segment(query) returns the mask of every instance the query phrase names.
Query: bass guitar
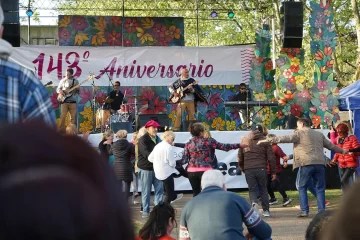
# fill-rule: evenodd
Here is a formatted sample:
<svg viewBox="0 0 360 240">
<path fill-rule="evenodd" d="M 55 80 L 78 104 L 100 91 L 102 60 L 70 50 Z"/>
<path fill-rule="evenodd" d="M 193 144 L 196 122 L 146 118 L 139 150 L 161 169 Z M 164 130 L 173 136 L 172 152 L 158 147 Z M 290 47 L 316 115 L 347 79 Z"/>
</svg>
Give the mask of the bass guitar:
<svg viewBox="0 0 360 240">
<path fill-rule="evenodd" d="M 73 91 L 80 86 L 86 82 L 96 77 L 95 76 L 94 74 L 91 74 L 88 78 L 84 80 L 75 86 L 74 86 L 71 88 L 65 91 L 64 92 L 63 90 L 64 94 L 59 93 L 57 97 L 58 102 L 61 104 L 65 102 L 66 100 L 67 99 L 73 95 Z"/>
</svg>

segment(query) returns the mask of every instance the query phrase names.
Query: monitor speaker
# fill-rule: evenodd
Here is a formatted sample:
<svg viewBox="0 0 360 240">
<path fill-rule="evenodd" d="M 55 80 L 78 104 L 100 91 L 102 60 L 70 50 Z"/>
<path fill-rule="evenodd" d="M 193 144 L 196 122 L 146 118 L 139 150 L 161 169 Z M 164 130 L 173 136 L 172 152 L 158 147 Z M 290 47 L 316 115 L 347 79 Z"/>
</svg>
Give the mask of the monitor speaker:
<svg viewBox="0 0 360 240">
<path fill-rule="evenodd" d="M 283 48 L 302 48 L 303 28 L 303 3 L 301 2 L 285 2 L 283 3 L 284 7 L 284 16 L 282 20 L 283 42 Z"/>
<path fill-rule="evenodd" d="M 132 126 L 132 122 L 118 122 L 116 123 L 111 123 L 110 128 L 111 126 L 111 130 L 115 133 L 120 130 L 126 130 L 128 133 L 132 133 L 133 131 Z"/>
</svg>

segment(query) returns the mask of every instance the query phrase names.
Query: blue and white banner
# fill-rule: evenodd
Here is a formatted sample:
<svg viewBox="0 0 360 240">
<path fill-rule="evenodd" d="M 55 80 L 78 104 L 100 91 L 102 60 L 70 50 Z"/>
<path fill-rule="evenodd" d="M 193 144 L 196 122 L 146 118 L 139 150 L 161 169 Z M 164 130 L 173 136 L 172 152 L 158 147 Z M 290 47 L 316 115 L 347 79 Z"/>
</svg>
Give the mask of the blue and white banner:
<svg viewBox="0 0 360 240">
<path fill-rule="evenodd" d="M 227 152 L 216 150 L 216 154 L 219 164 L 219 170 L 221 170 L 225 177 L 226 181 L 226 186 L 228 189 L 239 188 L 248 188 L 244 174 L 236 171 L 238 165 L 237 156 L 238 150 L 232 150 Z M 249 133 L 249 131 L 212 131 L 211 134 L 213 138 L 222 143 L 239 143 L 242 136 L 247 136 Z M 175 179 L 175 190 L 190 190 L 192 189 L 188 179 L 181 177 Z M 186 132 L 177 132 L 175 140 L 176 143 L 186 143 L 191 137 L 190 133 Z M 90 135 L 89 141 L 96 148 L 101 140 L 101 134 Z M 293 153 L 293 144 L 278 144 L 286 154 L 289 155 Z M 292 134 L 294 130 L 269 130 L 269 132 L 278 136 Z M 180 148 L 176 148 L 176 155 L 177 159 L 181 158 L 183 154 L 183 149 Z M 330 158 L 330 151 L 324 148 L 324 154 Z M 325 136 L 330 131 L 326 130 L 318 130 L 323 132 Z M 131 139 L 132 134 L 128 134 L 128 140 L 132 140 Z M 292 164 L 292 159 L 287 163 Z M 161 132 L 157 135 L 161 136 Z"/>
</svg>

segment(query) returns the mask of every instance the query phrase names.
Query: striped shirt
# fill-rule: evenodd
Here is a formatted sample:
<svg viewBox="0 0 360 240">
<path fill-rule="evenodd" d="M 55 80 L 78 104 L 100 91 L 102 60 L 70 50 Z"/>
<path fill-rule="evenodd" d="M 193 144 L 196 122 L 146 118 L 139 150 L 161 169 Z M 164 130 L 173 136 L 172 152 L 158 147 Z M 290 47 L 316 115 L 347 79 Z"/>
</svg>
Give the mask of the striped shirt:
<svg viewBox="0 0 360 240">
<path fill-rule="evenodd" d="M 7 123 L 26 122 L 32 120 L 41 120 L 47 124 L 55 127 L 56 121 L 54 112 L 49 95 L 46 89 L 30 70 L 26 69 L 15 63 L 9 61 L 1 57 L 0 62 L 0 123 Z"/>
</svg>

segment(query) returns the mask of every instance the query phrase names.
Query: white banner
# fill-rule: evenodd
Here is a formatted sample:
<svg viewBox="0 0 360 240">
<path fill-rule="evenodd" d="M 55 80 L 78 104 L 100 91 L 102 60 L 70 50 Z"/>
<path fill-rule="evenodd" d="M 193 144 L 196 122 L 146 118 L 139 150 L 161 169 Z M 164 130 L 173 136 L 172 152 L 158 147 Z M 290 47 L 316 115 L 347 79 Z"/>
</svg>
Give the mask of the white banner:
<svg viewBox="0 0 360 240">
<path fill-rule="evenodd" d="M 230 85 L 239 84 L 243 82 L 248 82 L 250 78 L 251 62 L 254 57 L 254 49 L 253 45 L 243 45 L 241 46 L 215 47 L 117 47 L 60 47 L 34 46 L 14 48 L 10 59 L 34 71 L 40 79 L 45 83 L 52 81 L 55 87 L 65 74 L 68 67 L 74 69 L 74 76 L 80 80 L 86 79 L 90 72 L 96 74 L 95 86 L 109 86 L 109 79 L 120 80 L 123 86 L 168 86 L 180 76 L 181 67 L 187 67 L 190 72 L 190 76 L 199 81 L 201 85 Z M 83 86 L 90 86 L 92 82 L 87 82 Z"/>
<path fill-rule="evenodd" d="M 217 149 L 215 153 L 219 163 L 220 169 L 223 173 L 225 177 L 226 181 L 226 185 L 228 189 L 239 188 L 248 188 L 244 175 L 240 173 L 242 175 L 236 175 L 236 167 L 238 166 L 237 157 L 238 150 L 232 150 L 228 152 L 218 150 Z M 211 133 L 213 138 L 222 143 L 239 143 L 241 136 L 245 136 L 249 134 L 249 131 L 212 131 Z M 187 178 L 181 177 L 175 179 L 175 190 L 192 190 L 191 186 Z M 190 133 L 186 132 L 177 132 L 175 142 L 178 143 L 186 143 L 191 137 Z M 97 147 L 101 139 L 101 134 L 94 134 L 90 136 L 89 141 L 91 142 L 92 146 Z M 293 144 L 278 144 L 286 154 L 289 155 L 293 153 Z M 292 134 L 294 130 L 269 130 L 269 132 L 279 136 L 290 134 Z M 176 155 L 177 159 L 181 158 L 183 153 L 183 149 L 177 147 Z M 328 149 L 324 149 L 324 154 L 329 157 L 331 153 Z M 326 136 L 329 131 L 327 130 L 320 130 Z M 132 134 L 128 134 L 128 140 L 132 140 L 131 139 Z M 288 164 L 292 164 L 292 160 L 290 160 Z M 157 135 L 161 136 L 161 132 Z"/>
</svg>

